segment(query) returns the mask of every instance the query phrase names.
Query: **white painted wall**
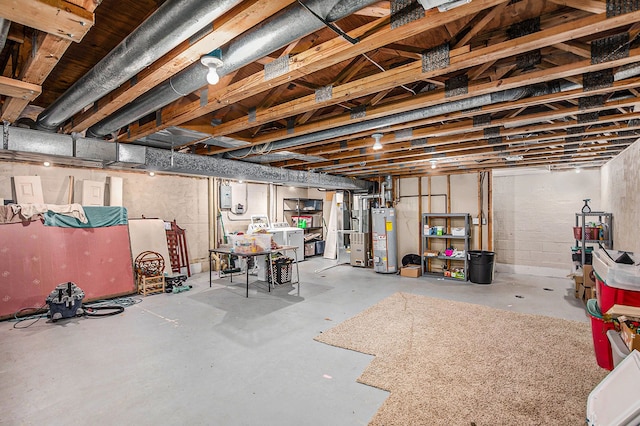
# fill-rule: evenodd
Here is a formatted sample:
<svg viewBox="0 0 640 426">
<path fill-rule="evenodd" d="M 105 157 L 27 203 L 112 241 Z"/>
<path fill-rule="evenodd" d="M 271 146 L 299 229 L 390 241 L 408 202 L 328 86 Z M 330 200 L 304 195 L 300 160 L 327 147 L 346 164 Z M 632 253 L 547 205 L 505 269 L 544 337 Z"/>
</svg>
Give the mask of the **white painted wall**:
<svg viewBox="0 0 640 426">
<path fill-rule="evenodd" d="M 235 214 L 228 210 L 222 210 L 222 218 L 226 234 L 238 232 L 246 233 L 251 220 L 251 215 L 268 215 L 269 211 L 268 204 L 268 185 L 252 183 L 246 183 L 247 195 L 244 214 Z M 231 182 L 231 186 L 238 184 L 234 182 Z M 232 200 L 232 203 L 236 203 L 238 201 Z"/>
<path fill-rule="evenodd" d="M 602 210 L 603 206 L 600 200 L 600 170 L 585 170 L 578 174 L 573 171 L 557 172 L 545 172 L 505 176 L 494 176 L 493 185 L 494 236 L 497 270 L 547 276 L 566 276 L 571 270 L 572 264 L 570 248 L 575 245 L 572 228 L 575 224 L 575 213 L 580 212 L 583 204 L 582 199 L 588 198 L 592 200 L 590 204 L 593 211 Z"/>
<path fill-rule="evenodd" d="M 629 251 L 640 254 L 640 235 L 638 231 L 640 223 L 640 141 L 637 141 L 601 168 L 601 181 L 602 203 L 603 210 L 613 212 L 613 244 L 615 249 Z"/>
</svg>

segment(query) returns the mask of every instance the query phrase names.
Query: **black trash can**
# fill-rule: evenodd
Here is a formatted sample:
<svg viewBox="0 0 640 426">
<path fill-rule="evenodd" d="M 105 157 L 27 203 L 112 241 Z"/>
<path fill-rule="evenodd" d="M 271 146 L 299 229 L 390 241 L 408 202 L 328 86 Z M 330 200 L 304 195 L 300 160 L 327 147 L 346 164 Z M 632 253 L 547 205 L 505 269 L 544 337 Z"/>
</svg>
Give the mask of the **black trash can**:
<svg viewBox="0 0 640 426">
<path fill-rule="evenodd" d="M 493 276 L 494 252 L 489 251 L 471 250 L 473 251 L 468 251 L 469 271 L 468 275 L 471 282 L 478 284 L 491 284 Z"/>
</svg>

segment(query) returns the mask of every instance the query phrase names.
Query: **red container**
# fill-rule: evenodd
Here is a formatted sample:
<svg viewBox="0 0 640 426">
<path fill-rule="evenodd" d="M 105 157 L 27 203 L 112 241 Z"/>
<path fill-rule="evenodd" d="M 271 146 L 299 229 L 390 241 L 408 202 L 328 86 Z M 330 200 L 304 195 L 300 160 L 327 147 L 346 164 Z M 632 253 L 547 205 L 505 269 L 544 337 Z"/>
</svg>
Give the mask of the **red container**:
<svg viewBox="0 0 640 426">
<path fill-rule="evenodd" d="M 591 321 L 592 334 L 596 359 L 598 365 L 603 368 L 609 370 L 613 370 L 614 366 L 613 361 L 612 350 L 606 332 L 614 329 L 614 324 L 611 322 L 605 322 L 603 319 L 590 315 Z"/>
<path fill-rule="evenodd" d="M 599 228 L 595 227 L 585 227 L 585 239 L 588 240 L 598 240 L 599 238 Z M 574 238 L 577 240 L 581 240 L 582 238 L 582 227 L 576 226 L 578 227 L 573 227 Z"/>
<path fill-rule="evenodd" d="M 597 303 L 603 313 L 605 313 L 615 304 L 640 307 L 640 291 L 627 290 L 609 286 L 600 279 L 596 273 L 595 275 Z"/>
</svg>

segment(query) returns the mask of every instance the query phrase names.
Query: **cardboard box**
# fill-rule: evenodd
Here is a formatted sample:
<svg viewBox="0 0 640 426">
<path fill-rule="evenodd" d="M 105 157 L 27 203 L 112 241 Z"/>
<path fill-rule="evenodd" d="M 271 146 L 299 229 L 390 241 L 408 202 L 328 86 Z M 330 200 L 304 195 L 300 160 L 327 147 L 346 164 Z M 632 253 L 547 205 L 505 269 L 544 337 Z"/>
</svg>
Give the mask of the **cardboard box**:
<svg viewBox="0 0 640 426">
<path fill-rule="evenodd" d="M 580 293 L 580 289 L 583 283 L 583 276 L 581 275 L 574 275 L 575 289 L 575 297 L 577 298 L 581 298 Z"/>
<path fill-rule="evenodd" d="M 583 265 L 583 283 L 585 287 L 591 287 L 595 288 L 595 278 L 594 274 L 593 267 L 592 265 Z"/>
<path fill-rule="evenodd" d="M 636 350 L 640 351 L 640 335 L 634 333 L 632 329 L 625 323 L 621 321 L 620 326 L 621 329 L 620 334 L 623 340 L 630 351 Z"/>
<path fill-rule="evenodd" d="M 315 242 L 304 243 L 304 256 L 313 256 L 316 254 L 315 250 L 316 244 L 315 246 Z"/>
<path fill-rule="evenodd" d="M 581 282 L 578 289 L 578 293 L 577 297 L 581 299 L 586 303 L 589 299 L 591 299 L 595 298 L 595 288 L 591 287 L 586 287 L 583 282 L 582 284 Z"/>
<path fill-rule="evenodd" d="M 401 268 L 401 276 L 408 277 L 416 278 L 421 276 L 421 271 L 422 267 L 419 265 L 408 265 L 406 266 Z"/>
</svg>

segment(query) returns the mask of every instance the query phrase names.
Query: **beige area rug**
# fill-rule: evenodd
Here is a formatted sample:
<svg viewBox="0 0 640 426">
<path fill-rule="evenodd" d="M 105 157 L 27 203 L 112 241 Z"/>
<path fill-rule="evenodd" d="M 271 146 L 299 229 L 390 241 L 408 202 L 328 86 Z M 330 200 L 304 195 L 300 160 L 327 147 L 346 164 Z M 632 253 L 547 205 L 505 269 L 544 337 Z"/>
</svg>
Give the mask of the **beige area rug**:
<svg viewBox="0 0 640 426">
<path fill-rule="evenodd" d="M 591 391 L 608 373 L 597 366 L 593 350 L 590 326 L 579 322 L 510 312 L 472 304 L 456 302 L 403 293 L 397 293 L 315 338 L 320 342 L 373 355 L 376 357 L 359 378 L 358 382 L 389 391 L 390 395 L 371 421 L 371 425 L 585 425 L 587 397 Z"/>
</svg>

